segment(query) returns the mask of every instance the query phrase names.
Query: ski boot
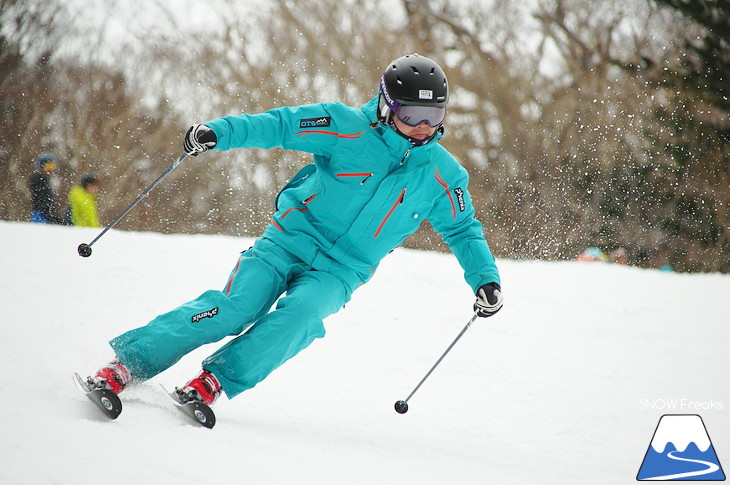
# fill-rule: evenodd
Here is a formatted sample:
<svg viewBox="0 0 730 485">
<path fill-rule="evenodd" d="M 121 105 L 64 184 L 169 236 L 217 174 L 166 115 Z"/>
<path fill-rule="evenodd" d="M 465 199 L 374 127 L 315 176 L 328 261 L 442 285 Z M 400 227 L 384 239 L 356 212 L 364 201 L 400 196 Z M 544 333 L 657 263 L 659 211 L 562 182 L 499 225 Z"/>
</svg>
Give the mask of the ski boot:
<svg viewBox="0 0 730 485">
<path fill-rule="evenodd" d="M 221 394 L 222 389 L 220 383 L 214 375 L 206 370 L 202 370 L 199 374 L 184 385 L 182 389 L 176 388 L 176 392 L 180 397 L 182 402 L 196 401 L 201 402 L 209 406 L 213 404 Z"/>
<path fill-rule="evenodd" d="M 74 373 L 74 378 L 76 383 L 79 388 L 110 419 L 115 419 L 122 413 L 122 404 L 118 396 L 119 393 L 128 386 L 132 379 L 131 373 L 119 360 L 114 360 L 100 369 L 94 377 L 89 377 L 85 380 L 80 377 L 78 373 Z"/>
<path fill-rule="evenodd" d="M 132 382 L 132 377 L 130 372 L 127 367 L 116 359 L 110 362 L 103 367 L 99 369 L 94 377 L 89 377 L 88 380 L 93 384 L 95 388 L 99 388 L 111 390 L 115 394 L 119 394 Z"/>
<path fill-rule="evenodd" d="M 184 385 L 182 389 L 177 388 L 169 395 L 176 403 L 181 411 L 193 419 L 197 424 L 207 428 L 211 428 L 216 424 L 216 419 L 215 415 L 210 407 L 220 395 L 222 391 L 221 385 L 214 375 L 206 370 L 202 370 L 197 376 Z"/>
</svg>

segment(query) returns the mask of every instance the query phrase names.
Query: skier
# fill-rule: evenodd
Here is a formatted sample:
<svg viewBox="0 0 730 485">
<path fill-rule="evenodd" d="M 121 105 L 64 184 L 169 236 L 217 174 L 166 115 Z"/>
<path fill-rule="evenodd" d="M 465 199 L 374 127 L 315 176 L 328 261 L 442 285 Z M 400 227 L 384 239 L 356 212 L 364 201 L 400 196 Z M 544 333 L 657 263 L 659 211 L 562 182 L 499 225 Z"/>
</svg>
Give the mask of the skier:
<svg viewBox="0 0 730 485">
<path fill-rule="evenodd" d="M 100 187 L 98 178 L 95 174 L 87 173 L 81 178 L 80 185 L 76 185 L 71 188 L 68 195 L 68 201 L 69 223 L 73 225 L 87 227 L 100 227 L 100 225 L 97 211 L 96 198 Z"/>
<path fill-rule="evenodd" d="M 29 179 L 29 189 L 31 194 L 32 208 L 30 222 L 50 224 L 64 224 L 63 218 L 58 215 L 53 185 L 56 166 L 56 158 L 51 154 L 41 154 L 36 159 L 36 170 Z"/>
<path fill-rule="evenodd" d="M 439 231 L 464 270 L 465 279 L 477 296 L 473 309 L 479 317 L 491 317 L 503 306 L 498 271 L 467 191 L 468 174 L 438 142 L 444 132 L 443 124 L 448 100 L 448 83 L 442 68 L 431 59 L 414 54 L 398 58 L 388 65 L 380 80 L 378 95 L 359 109 L 333 102 L 275 109 L 260 114 L 223 117 L 189 127 L 184 137 L 184 150 L 193 156 L 210 149 L 279 147 L 312 153 L 314 163 L 304 167 L 278 194 L 270 223 L 256 243 L 241 254 L 222 291 L 211 290 L 140 327 L 124 333 L 110 341 L 117 358 L 99 370 L 90 382 L 118 394 L 132 382 L 148 379 L 167 369 L 192 350 L 230 336 L 237 336 L 203 361 L 201 372 L 176 391 L 181 401 L 211 404 L 224 392 L 229 399 L 253 387 L 277 368 L 326 332 L 322 320 L 345 305 L 355 290 L 371 278 L 381 260 L 427 219 Z"/>
</svg>

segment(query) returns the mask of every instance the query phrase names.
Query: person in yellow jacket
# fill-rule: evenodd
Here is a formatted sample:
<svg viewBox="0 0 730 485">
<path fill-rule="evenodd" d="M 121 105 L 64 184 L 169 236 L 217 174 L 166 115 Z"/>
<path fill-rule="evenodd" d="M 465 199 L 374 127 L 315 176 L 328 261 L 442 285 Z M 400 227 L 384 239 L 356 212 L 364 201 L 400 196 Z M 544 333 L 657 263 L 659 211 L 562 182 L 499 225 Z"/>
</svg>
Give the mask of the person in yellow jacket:
<svg viewBox="0 0 730 485">
<path fill-rule="evenodd" d="M 99 220 L 97 212 L 96 199 L 99 189 L 99 182 L 97 177 L 93 174 L 85 174 L 81 180 L 81 184 L 73 186 L 70 190 L 68 195 L 70 220 L 73 225 L 87 227 L 100 227 Z"/>
</svg>

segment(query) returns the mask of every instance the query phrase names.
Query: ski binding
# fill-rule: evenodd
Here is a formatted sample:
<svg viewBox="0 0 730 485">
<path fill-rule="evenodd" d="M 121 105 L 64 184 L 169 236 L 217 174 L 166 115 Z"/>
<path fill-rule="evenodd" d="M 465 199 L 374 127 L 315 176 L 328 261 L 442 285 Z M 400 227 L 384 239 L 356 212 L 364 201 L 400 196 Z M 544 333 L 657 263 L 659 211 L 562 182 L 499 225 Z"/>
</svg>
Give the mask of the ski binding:
<svg viewBox="0 0 730 485">
<path fill-rule="evenodd" d="M 167 389 L 163 387 L 166 393 L 172 398 L 176 405 L 183 413 L 192 418 L 195 423 L 206 428 L 213 428 L 216 423 L 216 418 L 212 409 L 207 405 L 200 401 L 187 399 L 184 393 L 177 388 L 172 392 L 167 391 Z"/>
<path fill-rule="evenodd" d="M 79 389 L 101 410 L 106 417 L 113 420 L 117 418 L 122 413 L 122 403 L 118 396 L 110 390 L 105 388 L 96 387 L 91 379 L 83 379 L 78 373 L 74 373 L 74 381 Z"/>
</svg>

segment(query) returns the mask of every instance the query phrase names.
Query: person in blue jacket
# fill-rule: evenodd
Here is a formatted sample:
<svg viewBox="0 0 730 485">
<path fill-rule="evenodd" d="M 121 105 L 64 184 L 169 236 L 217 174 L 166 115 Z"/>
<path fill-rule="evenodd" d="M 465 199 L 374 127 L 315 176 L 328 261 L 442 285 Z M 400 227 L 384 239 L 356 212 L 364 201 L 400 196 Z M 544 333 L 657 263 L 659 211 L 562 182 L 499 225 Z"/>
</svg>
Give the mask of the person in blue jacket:
<svg viewBox="0 0 730 485">
<path fill-rule="evenodd" d="M 427 219 L 445 240 L 464 270 L 464 278 L 477 296 L 473 309 L 480 318 L 494 315 L 502 305 L 499 273 L 469 197 L 467 173 L 440 143 L 449 93 L 447 79 L 441 67 L 431 59 L 414 54 L 398 58 L 389 64 L 381 77 L 378 95 L 359 109 L 334 102 L 281 108 L 258 114 L 223 117 L 189 127 L 184 138 L 184 150 L 193 156 L 211 149 L 279 147 L 313 153 L 313 163 L 304 167 L 278 194 L 270 223 L 256 243 L 241 255 L 222 290 L 211 290 L 142 326 L 110 340 L 117 358 L 99 370 L 92 382 L 118 393 L 132 381 L 149 379 L 176 363 L 181 357 L 202 345 L 236 336 L 202 362 L 202 371 L 176 392 L 183 401 L 198 400 L 211 405 L 223 391 L 229 399 L 253 387 L 314 340 L 325 335 L 324 319 L 344 306 L 358 287 L 368 282 L 381 260 Z"/>
<path fill-rule="evenodd" d="M 36 159 L 36 166 L 37 170 L 32 174 L 29 180 L 29 186 L 31 197 L 32 209 L 30 218 L 30 222 L 50 224 L 65 224 L 63 219 L 58 212 L 58 206 L 56 201 L 53 181 L 56 168 L 56 157 L 51 154 L 45 153 L 40 155 Z"/>
</svg>

